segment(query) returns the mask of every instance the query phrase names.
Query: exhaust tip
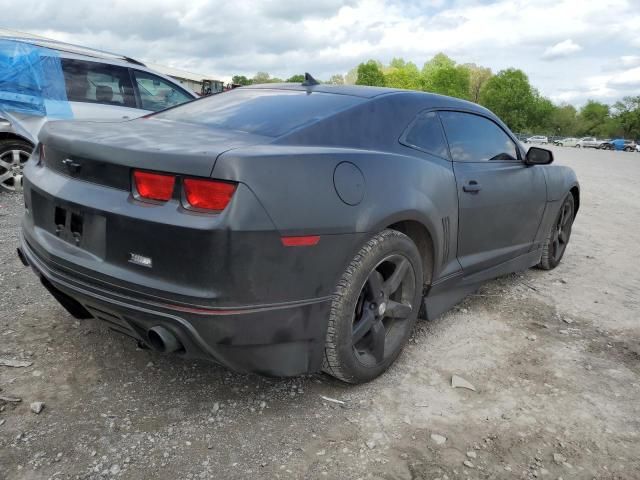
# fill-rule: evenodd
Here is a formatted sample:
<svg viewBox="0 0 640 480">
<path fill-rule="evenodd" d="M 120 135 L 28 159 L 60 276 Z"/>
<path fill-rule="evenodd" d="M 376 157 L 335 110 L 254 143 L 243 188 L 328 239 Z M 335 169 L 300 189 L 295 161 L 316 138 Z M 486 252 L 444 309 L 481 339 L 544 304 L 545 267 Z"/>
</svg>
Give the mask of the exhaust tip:
<svg viewBox="0 0 640 480">
<path fill-rule="evenodd" d="M 162 353 L 169 353 L 183 350 L 183 347 L 181 343 L 174 334 L 163 326 L 156 326 L 148 330 L 147 334 L 149 345 L 155 350 Z"/>
</svg>

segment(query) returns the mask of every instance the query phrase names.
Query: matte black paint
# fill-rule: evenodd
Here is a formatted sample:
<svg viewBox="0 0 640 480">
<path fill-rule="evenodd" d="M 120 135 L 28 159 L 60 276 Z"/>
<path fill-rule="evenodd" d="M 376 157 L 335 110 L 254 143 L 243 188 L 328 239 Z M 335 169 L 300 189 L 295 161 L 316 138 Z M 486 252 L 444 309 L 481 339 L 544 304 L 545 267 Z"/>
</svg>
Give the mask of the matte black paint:
<svg viewBox="0 0 640 480">
<path fill-rule="evenodd" d="M 39 135 L 46 152 L 44 161 L 37 150 L 25 168 L 25 212 L 21 240 L 22 255 L 47 284 L 117 330 L 147 343 L 147 331 L 157 325 L 174 334 L 184 348 L 184 355 L 214 360 L 235 369 L 274 375 L 294 375 L 320 369 L 331 296 L 337 282 L 350 260 L 370 236 L 392 225 L 410 222 L 423 226 L 429 237 L 415 242 L 433 246 L 433 262 L 428 262 L 425 305 L 428 318 L 442 313 L 487 279 L 538 264 L 543 243 L 565 195 L 578 187 L 575 175 L 568 167 L 524 165 L 525 151 L 501 121 L 486 109 L 464 101 L 431 94 L 369 87 L 271 85 L 254 88 L 298 90 L 360 96 L 363 100 L 351 108 L 308 123 L 280 137 L 274 138 L 149 117 L 121 123 L 59 122 L 49 123 Z M 484 116 L 499 124 L 517 144 L 519 161 L 454 162 L 402 144 L 400 139 L 419 112 L 456 109 Z M 216 216 L 194 212 L 182 207 L 181 187 L 182 177 L 209 177 L 240 183 L 228 208 Z M 173 198 L 162 205 L 138 200 L 131 192 L 131 170 L 135 168 L 174 173 L 178 176 Z M 314 247 L 284 247 L 280 236 L 320 235 L 320 242 Z M 154 259 L 152 269 L 129 262 L 131 252 Z M 71 215 L 82 224 L 82 235 L 74 235 Z M 67 212 L 64 225 L 55 225 L 56 211 Z M 80 166 L 69 170 L 67 158 Z"/>
</svg>

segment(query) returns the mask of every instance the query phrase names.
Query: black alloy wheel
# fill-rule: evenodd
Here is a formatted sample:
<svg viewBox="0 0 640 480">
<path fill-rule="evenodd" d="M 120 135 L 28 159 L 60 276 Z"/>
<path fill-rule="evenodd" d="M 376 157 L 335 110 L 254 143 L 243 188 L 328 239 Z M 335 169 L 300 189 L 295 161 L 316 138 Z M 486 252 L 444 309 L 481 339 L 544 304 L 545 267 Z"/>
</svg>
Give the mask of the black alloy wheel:
<svg viewBox="0 0 640 480">
<path fill-rule="evenodd" d="M 395 361 L 407 341 L 420 310 L 423 288 L 423 259 L 414 242 L 407 235 L 395 230 L 387 229 L 375 235 L 365 243 L 350 263 L 338 283 L 331 308 L 327 330 L 323 370 L 333 376 L 348 383 L 363 383 L 380 375 Z"/>
<path fill-rule="evenodd" d="M 572 227 L 575 215 L 575 202 L 572 194 L 570 192 L 563 202 L 557 217 L 551 229 L 547 242 L 544 246 L 540 264 L 538 266 L 543 269 L 548 270 L 555 268 L 560 262 L 564 255 L 571 236 Z"/>
<path fill-rule="evenodd" d="M 414 279 L 414 273 L 408 259 L 400 254 L 394 254 L 381 261 L 370 274 L 360 293 L 354 314 L 352 333 L 352 344 L 358 359 L 363 365 L 372 366 L 383 363 L 386 357 L 393 353 L 402 339 L 403 333 L 402 323 L 406 323 L 417 306 L 412 305 L 416 287 Z"/>
</svg>

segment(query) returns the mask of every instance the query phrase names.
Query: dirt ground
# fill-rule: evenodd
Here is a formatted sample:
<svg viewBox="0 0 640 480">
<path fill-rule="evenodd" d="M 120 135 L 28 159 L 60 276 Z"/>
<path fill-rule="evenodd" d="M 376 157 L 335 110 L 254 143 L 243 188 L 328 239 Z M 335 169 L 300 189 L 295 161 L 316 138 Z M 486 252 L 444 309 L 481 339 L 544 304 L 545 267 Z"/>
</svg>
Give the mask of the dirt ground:
<svg viewBox="0 0 640 480">
<path fill-rule="evenodd" d="M 431 322 L 421 321 L 404 353 L 386 375 L 364 386 L 346 386 L 323 374 L 282 380 L 235 374 L 219 367 L 142 350 L 95 321 L 74 321 L 42 288 L 30 270 L 23 267 L 15 255 L 22 202 L 17 195 L 0 194 L 0 357 L 33 361 L 29 367 L 0 367 L 0 396 L 21 398 L 21 403 L 0 401 L 0 479 L 80 478 L 229 479 L 242 478 L 431 479 L 482 478 L 640 479 L 640 189 L 640 154 L 556 148 L 556 162 L 574 167 L 582 185 L 582 205 L 563 264 L 551 272 L 531 270 L 493 280 L 450 312 Z M 458 375 L 475 385 L 477 391 L 451 388 L 451 375 Z M 31 402 L 45 402 L 39 415 L 30 409 Z"/>
</svg>

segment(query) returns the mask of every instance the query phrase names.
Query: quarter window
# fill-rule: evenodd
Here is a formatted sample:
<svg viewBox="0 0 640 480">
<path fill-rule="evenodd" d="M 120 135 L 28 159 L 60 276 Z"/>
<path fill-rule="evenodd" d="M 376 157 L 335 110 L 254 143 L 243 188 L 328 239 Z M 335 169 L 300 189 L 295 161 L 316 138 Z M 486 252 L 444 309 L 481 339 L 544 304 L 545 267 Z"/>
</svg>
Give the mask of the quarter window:
<svg viewBox="0 0 640 480">
<path fill-rule="evenodd" d="M 404 139 L 404 143 L 410 146 L 444 158 L 448 158 L 447 145 L 444 137 L 440 120 L 435 112 L 430 112 L 419 115 L 410 128 Z"/>
<path fill-rule="evenodd" d="M 189 96 L 183 91 L 174 85 L 158 76 L 138 70 L 134 70 L 134 75 L 141 101 L 143 109 L 151 111 L 159 111 L 194 99 Z"/>
<path fill-rule="evenodd" d="M 61 60 L 67 97 L 69 101 L 82 102 L 136 108 L 136 102 L 132 82 L 127 68 L 118 66 L 63 58 Z"/>
<path fill-rule="evenodd" d="M 459 112 L 445 111 L 440 113 L 453 161 L 460 161 L 471 162 L 497 160 L 517 160 L 518 156 L 516 144 L 511 139 L 497 124 L 488 119 L 478 115 Z"/>
</svg>

